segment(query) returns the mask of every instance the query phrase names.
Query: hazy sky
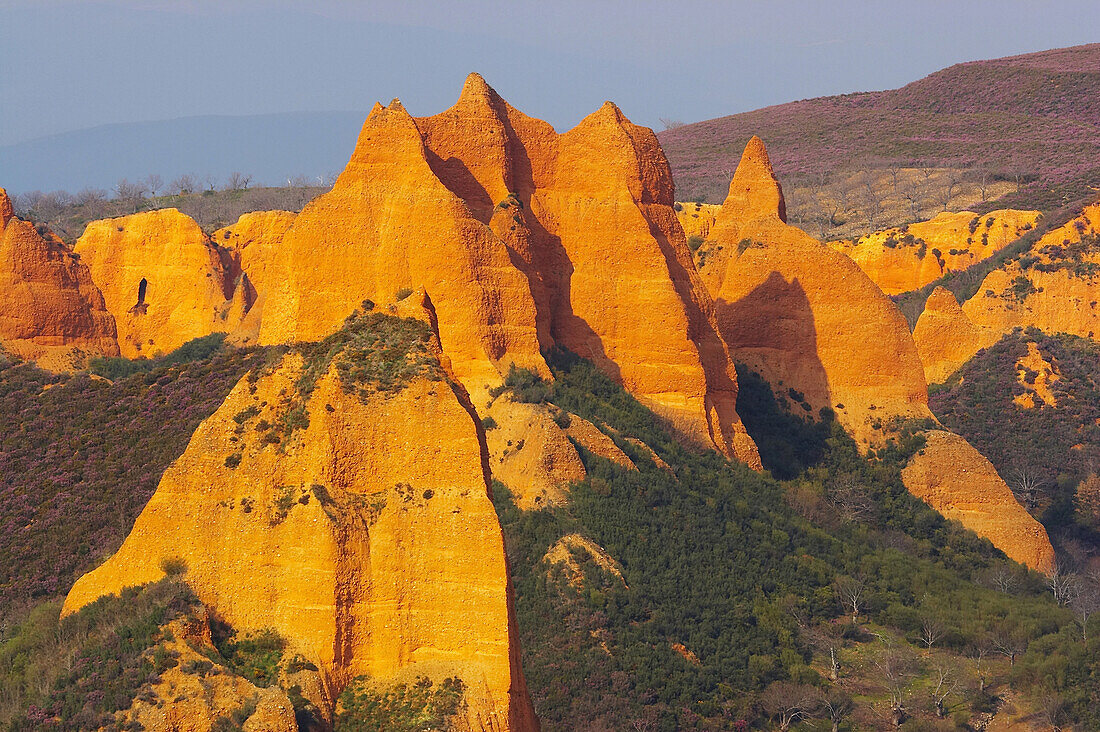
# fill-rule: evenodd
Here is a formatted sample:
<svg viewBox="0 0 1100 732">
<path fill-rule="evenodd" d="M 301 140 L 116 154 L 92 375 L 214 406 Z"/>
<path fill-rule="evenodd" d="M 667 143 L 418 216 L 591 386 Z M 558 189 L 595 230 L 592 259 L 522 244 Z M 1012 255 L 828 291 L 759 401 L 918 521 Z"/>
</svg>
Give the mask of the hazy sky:
<svg viewBox="0 0 1100 732">
<path fill-rule="evenodd" d="M 611 98 L 636 122 L 658 127 L 660 118 L 694 121 L 811 96 L 896 87 L 953 63 L 1100 41 L 1100 3 L 1095 0 L 951 0 L 676 2 L 575 0 L 423 2 L 248 0 L 0 0 L 0 145 L 53 133 L 115 122 L 157 120 L 204 114 L 249 114 L 309 110 L 368 110 L 374 102 L 400 97 L 413 114 L 432 114 L 452 104 L 468 71 L 477 70 L 514 105 L 564 130 Z"/>
</svg>

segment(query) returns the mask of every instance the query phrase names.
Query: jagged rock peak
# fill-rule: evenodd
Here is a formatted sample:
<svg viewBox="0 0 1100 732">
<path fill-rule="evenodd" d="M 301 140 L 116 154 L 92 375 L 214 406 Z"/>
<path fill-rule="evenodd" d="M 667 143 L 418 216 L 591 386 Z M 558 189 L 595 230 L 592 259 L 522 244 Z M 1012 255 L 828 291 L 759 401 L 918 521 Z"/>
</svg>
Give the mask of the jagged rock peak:
<svg viewBox="0 0 1100 732">
<path fill-rule="evenodd" d="M 12 203 L 5 189 L 0 187 L 0 229 L 3 229 L 14 214 Z"/>
<path fill-rule="evenodd" d="M 486 81 L 478 72 L 472 72 L 467 76 L 458 100 L 458 106 L 471 105 L 491 105 L 502 100 L 500 96 Z"/>
<path fill-rule="evenodd" d="M 730 185 L 729 192 L 723 206 L 743 220 L 777 217 L 782 222 L 786 222 L 785 202 L 781 185 L 774 172 L 765 146 L 762 140 L 754 135 L 747 144 Z"/>
</svg>

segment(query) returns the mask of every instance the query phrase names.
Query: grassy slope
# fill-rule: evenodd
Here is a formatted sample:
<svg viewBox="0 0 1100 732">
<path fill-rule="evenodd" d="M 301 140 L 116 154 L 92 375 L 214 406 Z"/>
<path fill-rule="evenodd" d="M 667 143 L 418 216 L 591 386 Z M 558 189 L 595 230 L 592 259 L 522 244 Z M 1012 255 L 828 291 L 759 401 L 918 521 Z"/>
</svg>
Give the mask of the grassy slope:
<svg viewBox="0 0 1100 732">
<path fill-rule="evenodd" d="M 982 166 L 1011 179 L 1017 174 L 1036 178 L 1033 184 L 1002 202 L 1017 205 L 1041 203 L 1047 210 L 1065 197 L 1077 198 L 1100 181 L 1100 50 L 1100 43 L 1024 56 L 955 65 L 897 90 L 843 95 L 799 101 L 679 127 L 659 134 L 660 140 L 672 164 L 680 201 L 702 195 L 710 202 L 721 202 L 728 185 L 728 169 L 737 161 L 750 135 L 760 135 L 768 145 L 773 164 L 782 180 L 843 170 L 894 165 L 963 168 Z"/>
<path fill-rule="evenodd" d="M 551 399 L 555 404 L 619 431 L 612 436 L 642 469 L 635 474 L 585 453 L 590 478 L 573 488 L 569 506 L 536 512 L 517 511 L 505 486 L 497 484 L 495 493 L 512 567 L 525 667 L 537 710 L 547 730 L 612 729 L 735 729 L 768 727 L 767 690 L 784 680 L 855 701 L 843 728 L 887 728 L 889 690 L 877 665 L 897 654 L 908 668 L 901 686 L 911 729 L 937 728 L 928 690 L 938 665 L 950 664 L 960 685 L 950 698 L 951 713 L 967 719 L 991 700 L 977 693 L 975 664 L 964 655 L 968 646 L 995 632 L 1066 650 L 1065 678 L 1079 679 L 1093 672 L 1068 612 L 1053 605 L 1038 578 L 1010 565 L 989 544 L 947 522 L 904 491 L 898 472 L 906 450 L 887 451 L 885 460 L 865 461 L 835 425 L 808 426 L 778 410 L 764 382 L 743 373 L 739 408 L 771 471 L 796 477 L 782 482 L 727 463 L 713 454 L 691 454 L 669 437 L 652 415 L 584 361 L 557 361 Z M 622 564 L 625 586 L 580 556 L 586 586 L 579 592 L 541 558 L 558 537 L 574 531 L 589 536 Z M 1003 657 L 983 672 L 994 693 L 1004 694 L 1012 684 L 1031 693 L 1036 687 L 1036 667 L 1046 656 L 1029 656 L 1010 670 Z M 848 626 L 835 592 L 841 577 L 860 577 L 866 592 L 857 627 Z M 872 506 L 862 520 L 844 520 L 838 492 L 854 484 Z M 923 620 L 933 616 L 948 629 L 932 653 L 916 650 Z M 1005 595 L 982 586 L 983 577 L 1007 570 L 1018 578 L 1015 593 Z M 654 466 L 622 436 L 644 439 L 673 468 L 675 477 Z M 1056 689 L 1070 696 L 1073 714 L 1089 715 L 1089 691 Z M 827 645 L 839 649 L 842 671 L 837 682 L 828 681 Z M 698 660 L 683 657 L 672 644 L 683 644 Z"/>
</svg>

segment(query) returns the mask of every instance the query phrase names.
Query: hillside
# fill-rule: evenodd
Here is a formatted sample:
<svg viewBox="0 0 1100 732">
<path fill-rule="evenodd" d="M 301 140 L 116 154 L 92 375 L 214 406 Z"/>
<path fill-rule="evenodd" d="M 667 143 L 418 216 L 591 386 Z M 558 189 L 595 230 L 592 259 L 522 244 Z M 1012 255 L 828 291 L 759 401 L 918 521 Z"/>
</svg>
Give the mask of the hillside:
<svg viewBox="0 0 1100 732">
<path fill-rule="evenodd" d="M 1100 62 L 1100 43 L 1012 57 L 954 65 L 899 89 L 808 99 L 665 130 L 658 136 L 671 162 L 680 200 L 700 199 L 714 203 L 721 201 L 737 155 L 754 133 L 767 142 L 777 173 L 805 198 L 826 197 L 821 189 L 832 187 L 827 198 L 850 197 L 845 206 L 865 213 L 860 201 L 864 187 L 856 176 L 865 169 L 885 174 L 895 168 L 905 171 L 891 182 L 893 190 L 903 181 L 907 194 L 924 200 L 922 207 L 933 211 L 949 179 L 931 179 L 914 169 L 953 170 L 951 178 L 966 179 L 969 188 L 1007 181 L 994 195 L 973 196 L 989 206 L 1046 209 L 1087 194 L 1090 186 L 1100 185 Z M 876 184 L 882 198 L 885 180 Z"/>
<path fill-rule="evenodd" d="M 1100 580 L 1083 564 L 1068 572 L 1042 524 L 1022 506 L 989 459 L 933 418 L 919 345 L 893 302 L 855 261 L 787 222 L 789 207 L 762 140 L 749 139 L 721 207 L 676 205 L 672 171 L 655 135 L 608 101 L 565 133 L 513 107 L 473 73 L 450 109 L 414 118 L 398 100 L 372 108 L 342 174 L 309 204 L 228 217 L 249 191 L 181 195 L 181 206 L 213 198 L 227 207 L 199 223 L 180 209 L 133 197 L 125 215 L 90 222 L 71 246 L 41 221 L 22 220 L 1 189 L 0 344 L 10 352 L 0 372 L 2 494 L 18 510 L 6 527 L 0 586 L 15 603 L 0 605 L 0 724 L 10 730 L 104 728 L 255 732 L 637 730 L 971 729 L 1034 723 L 1096 727 Z M 1054 368 L 1030 349 L 1022 356 L 1032 409 L 1058 391 Z M 999 239 L 976 247 L 976 259 L 1013 250 Z M 972 215 L 949 225 L 952 237 L 979 231 Z M 61 223 L 86 214 L 61 207 Z"/>
</svg>

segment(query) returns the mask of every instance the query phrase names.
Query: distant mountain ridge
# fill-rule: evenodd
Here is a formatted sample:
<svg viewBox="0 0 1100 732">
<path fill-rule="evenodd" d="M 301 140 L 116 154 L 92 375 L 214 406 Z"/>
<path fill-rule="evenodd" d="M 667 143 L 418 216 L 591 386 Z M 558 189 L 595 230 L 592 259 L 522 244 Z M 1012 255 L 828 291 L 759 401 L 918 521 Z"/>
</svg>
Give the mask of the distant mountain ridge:
<svg viewBox="0 0 1100 732">
<path fill-rule="evenodd" d="M 661 132 L 659 138 L 670 160 L 681 201 L 700 196 L 711 202 L 720 201 L 729 179 L 729 169 L 752 134 L 766 141 L 777 173 L 788 181 L 839 171 L 889 167 L 893 165 L 985 169 L 991 174 L 1028 183 L 1032 198 L 1043 189 L 1053 199 L 1082 196 L 1090 186 L 1100 185 L 1100 43 L 1015 56 L 953 65 L 899 89 L 808 99 L 686 125 Z"/>
<path fill-rule="evenodd" d="M 368 112 L 364 111 L 339 111 L 335 112 L 302 112 L 246 116 L 200 116 L 161 121 L 108 125 L 54 135 L 0 147 L 0 178 L 11 193 L 62 190 L 74 192 L 87 186 L 110 189 L 122 178 L 137 180 L 153 173 L 161 176 L 166 183 L 183 174 L 194 174 L 200 182 L 208 175 L 223 182 L 233 171 L 251 175 L 255 184 L 280 185 L 297 176 L 322 177 L 343 168 L 352 150 L 352 143 Z"/>
</svg>

